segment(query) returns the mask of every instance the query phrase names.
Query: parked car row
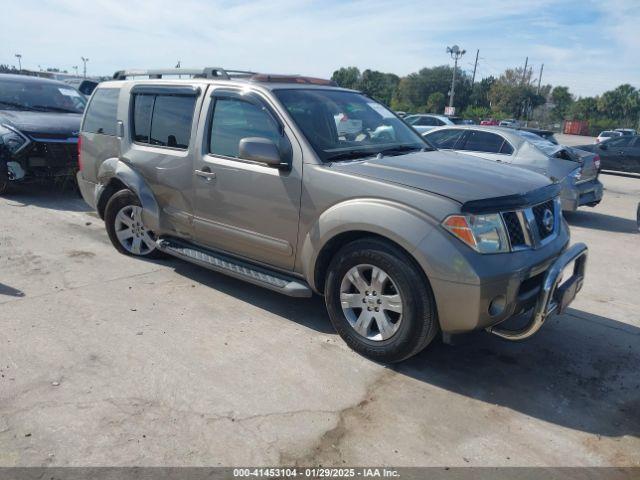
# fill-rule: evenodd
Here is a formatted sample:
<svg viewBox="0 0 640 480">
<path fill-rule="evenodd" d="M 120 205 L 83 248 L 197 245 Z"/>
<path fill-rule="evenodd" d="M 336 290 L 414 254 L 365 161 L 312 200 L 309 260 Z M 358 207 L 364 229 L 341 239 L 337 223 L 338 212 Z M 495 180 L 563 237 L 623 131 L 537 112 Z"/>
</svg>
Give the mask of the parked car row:
<svg viewBox="0 0 640 480">
<path fill-rule="evenodd" d="M 562 175 L 569 169 L 592 179 L 594 164 L 557 154 L 562 164 L 549 161 L 557 152 L 536 153 L 519 131 L 506 129 L 498 151 L 536 164 L 533 170 L 430 146 L 421 135 L 384 106 L 358 92 L 336 87 L 332 82 L 297 76 L 265 75 L 214 68 L 194 72 L 194 79 L 170 79 L 181 71 L 153 72 L 149 79 L 134 79 L 141 71 L 120 72 L 116 80 L 100 84 L 91 97 L 81 126 L 79 186 L 84 199 L 104 219 L 108 236 L 118 252 L 137 257 L 157 257 L 167 254 L 290 296 L 323 295 L 333 327 L 352 349 L 382 363 L 402 361 L 426 347 L 438 335 L 450 336 L 480 328 L 507 340 L 523 340 L 537 333 L 548 317 L 564 310 L 579 291 L 584 279 L 587 250 L 584 244 L 569 245 L 569 231 L 561 212 Z M 438 130 L 460 131 L 465 142 L 479 152 L 496 139 L 466 138 L 475 130 L 448 124 Z M 521 329 L 503 325 L 505 320 L 524 312 L 530 317 Z M 556 182 L 538 172 L 547 169 L 558 171 Z"/>
</svg>

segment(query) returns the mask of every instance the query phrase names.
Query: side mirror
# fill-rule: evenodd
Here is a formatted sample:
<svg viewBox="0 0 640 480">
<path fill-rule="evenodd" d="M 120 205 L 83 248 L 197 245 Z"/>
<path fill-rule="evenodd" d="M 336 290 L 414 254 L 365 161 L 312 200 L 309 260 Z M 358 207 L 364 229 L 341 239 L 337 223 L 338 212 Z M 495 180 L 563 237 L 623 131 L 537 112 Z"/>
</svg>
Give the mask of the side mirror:
<svg viewBox="0 0 640 480">
<path fill-rule="evenodd" d="M 247 137 L 240 140 L 239 145 L 239 158 L 252 161 L 263 163 L 270 166 L 277 167 L 283 167 L 287 165 L 283 162 L 278 148 L 272 140 L 261 137 Z"/>
<path fill-rule="evenodd" d="M 607 150 L 608 148 L 608 146 L 606 144 L 602 143 L 598 145 L 598 148 L 602 150 Z"/>
</svg>

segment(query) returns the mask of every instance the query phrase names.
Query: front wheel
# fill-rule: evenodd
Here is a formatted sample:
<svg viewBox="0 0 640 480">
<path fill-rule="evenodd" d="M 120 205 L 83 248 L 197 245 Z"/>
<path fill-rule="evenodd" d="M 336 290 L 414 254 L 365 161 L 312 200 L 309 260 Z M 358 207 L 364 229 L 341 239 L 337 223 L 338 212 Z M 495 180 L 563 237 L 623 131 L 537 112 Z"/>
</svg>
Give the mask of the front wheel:
<svg viewBox="0 0 640 480">
<path fill-rule="evenodd" d="M 398 248 L 376 239 L 354 241 L 341 249 L 331 262 L 326 283 L 325 300 L 332 323 L 345 342 L 357 352 L 374 360 L 386 363 L 398 362 L 418 353 L 430 343 L 438 331 L 438 321 L 432 291 L 425 277 L 412 260 Z"/>
<path fill-rule="evenodd" d="M 161 257 L 163 253 L 156 249 L 156 238 L 154 233 L 144 226 L 142 219 L 142 208 L 139 199 L 132 191 L 125 189 L 114 194 L 107 203 L 105 211 L 105 224 L 110 239 L 115 248 L 121 253 L 134 256 L 150 258 L 156 258 Z"/>
</svg>

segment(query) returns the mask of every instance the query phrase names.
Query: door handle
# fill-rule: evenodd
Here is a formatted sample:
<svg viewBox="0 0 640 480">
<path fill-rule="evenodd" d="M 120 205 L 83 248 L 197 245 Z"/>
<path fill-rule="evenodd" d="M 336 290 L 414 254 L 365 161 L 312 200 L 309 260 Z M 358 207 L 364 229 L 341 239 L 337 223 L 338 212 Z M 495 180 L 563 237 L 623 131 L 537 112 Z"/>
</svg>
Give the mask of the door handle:
<svg viewBox="0 0 640 480">
<path fill-rule="evenodd" d="M 205 179 L 205 180 L 210 181 L 216 177 L 216 173 L 215 172 L 211 172 L 209 168 L 205 167 L 201 170 L 195 170 L 194 173 L 195 175 Z"/>
</svg>

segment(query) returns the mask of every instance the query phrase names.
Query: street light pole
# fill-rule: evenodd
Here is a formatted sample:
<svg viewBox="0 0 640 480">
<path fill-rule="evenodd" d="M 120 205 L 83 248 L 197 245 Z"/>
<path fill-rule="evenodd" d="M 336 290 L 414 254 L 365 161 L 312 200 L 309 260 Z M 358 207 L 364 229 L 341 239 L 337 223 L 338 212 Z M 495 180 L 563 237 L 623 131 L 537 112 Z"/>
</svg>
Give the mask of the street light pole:
<svg viewBox="0 0 640 480">
<path fill-rule="evenodd" d="M 81 57 L 81 59 L 83 63 L 83 77 L 86 78 L 86 65 L 89 60 L 89 58 Z"/>
<path fill-rule="evenodd" d="M 15 54 L 15 56 L 18 60 L 19 64 L 19 71 L 20 73 L 22 69 L 21 66 L 21 62 L 22 54 Z"/>
<path fill-rule="evenodd" d="M 75 71 L 76 78 L 78 75 L 78 66 L 74 66 L 72 67 Z"/>
<path fill-rule="evenodd" d="M 453 107 L 454 103 L 455 87 L 455 83 L 457 71 L 457 65 L 458 61 L 466 52 L 466 50 L 461 50 L 459 46 L 455 45 L 452 47 L 447 47 L 446 51 L 447 51 L 454 60 L 454 69 L 452 78 L 452 82 L 450 92 L 449 107 Z"/>
</svg>

